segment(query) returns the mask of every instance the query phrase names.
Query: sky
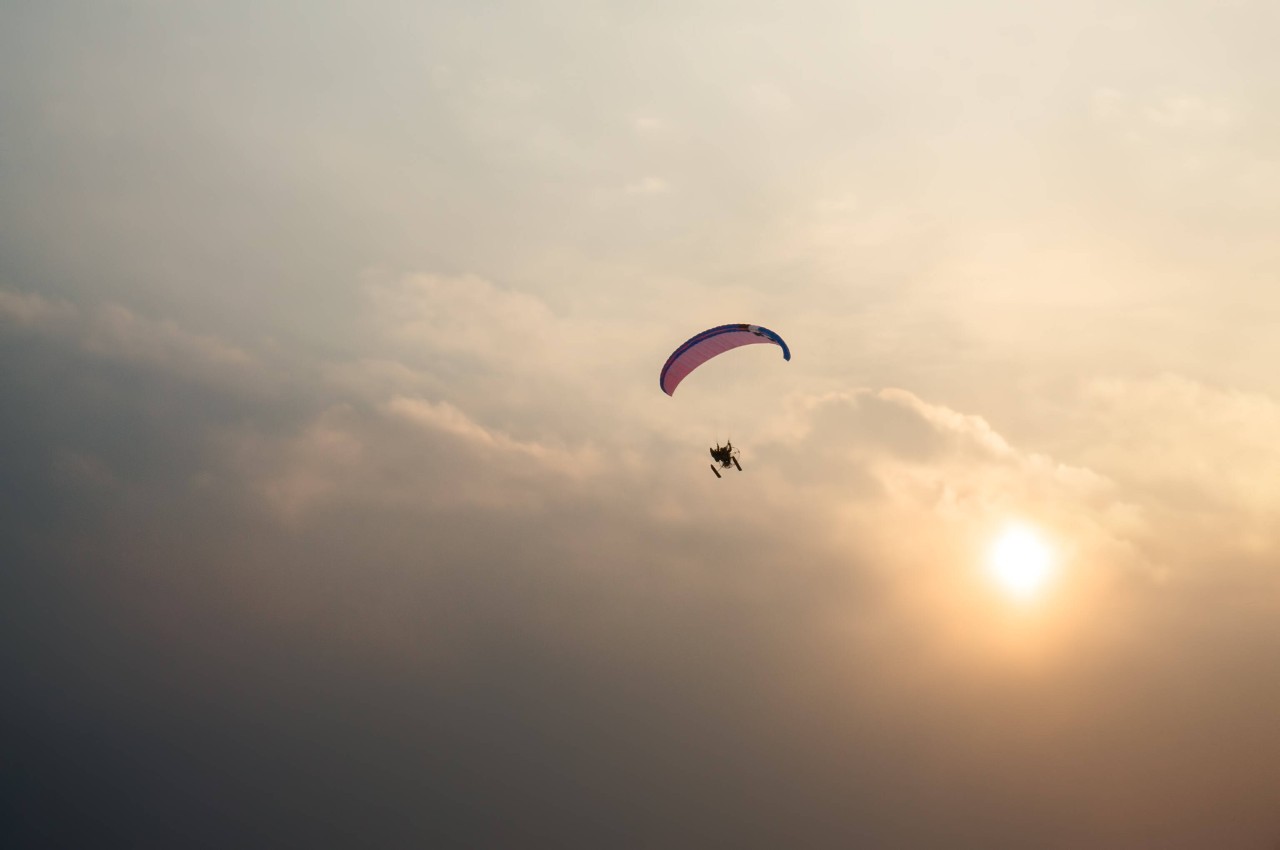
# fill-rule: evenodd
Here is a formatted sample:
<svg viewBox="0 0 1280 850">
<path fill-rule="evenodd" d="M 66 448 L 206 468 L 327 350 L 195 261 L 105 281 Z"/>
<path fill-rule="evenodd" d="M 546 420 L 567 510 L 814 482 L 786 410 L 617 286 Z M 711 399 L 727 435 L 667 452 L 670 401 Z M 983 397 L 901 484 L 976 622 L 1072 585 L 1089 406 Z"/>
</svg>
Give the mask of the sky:
<svg viewBox="0 0 1280 850">
<path fill-rule="evenodd" d="M 1280 6 L 1259 0 L 801 2 L 115 2 L 8 2 L 0 4 L 0 616 L 5 846 L 342 846 L 700 848 L 1273 848 L 1280 840 L 1280 415 L 1279 338 Z M 753 345 L 706 364 L 667 398 L 656 379 L 669 352 L 704 327 L 751 322 L 780 332 L 794 356 Z M 1012 570 L 1041 569 L 1019 593 L 996 576 L 1009 539 L 1027 540 Z M 744 469 L 713 477 L 706 448 L 730 437 Z"/>
</svg>

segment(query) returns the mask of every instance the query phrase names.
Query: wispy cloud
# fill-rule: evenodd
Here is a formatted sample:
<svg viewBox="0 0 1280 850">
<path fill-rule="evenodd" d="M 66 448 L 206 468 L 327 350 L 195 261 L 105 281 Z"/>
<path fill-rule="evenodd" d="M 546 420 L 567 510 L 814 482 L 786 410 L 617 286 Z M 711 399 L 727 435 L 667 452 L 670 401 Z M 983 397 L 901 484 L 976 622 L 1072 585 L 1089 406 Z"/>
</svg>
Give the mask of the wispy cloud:
<svg viewBox="0 0 1280 850">
<path fill-rule="evenodd" d="M 245 350 L 214 336 L 190 331 L 171 320 L 145 318 L 120 305 L 108 303 L 88 308 L 63 300 L 52 300 L 37 294 L 0 290 L 0 316 L 26 329 L 63 338 L 95 356 L 222 381 L 253 379 L 257 361 Z"/>
<path fill-rule="evenodd" d="M 531 441 L 516 440 L 504 433 L 484 427 L 447 402 L 433 403 L 425 399 L 401 396 L 396 396 L 387 401 L 383 409 L 391 416 L 403 419 L 428 430 L 457 437 L 469 446 L 483 451 L 494 463 L 533 462 L 551 471 L 569 474 L 582 474 L 598 471 L 599 463 L 593 452 L 587 450 L 572 452 Z"/>
<path fill-rule="evenodd" d="M 667 181 L 659 177 L 649 176 L 628 184 L 624 188 L 625 193 L 631 195 L 658 195 L 670 193 L 671 188 Z"/>
</svg>

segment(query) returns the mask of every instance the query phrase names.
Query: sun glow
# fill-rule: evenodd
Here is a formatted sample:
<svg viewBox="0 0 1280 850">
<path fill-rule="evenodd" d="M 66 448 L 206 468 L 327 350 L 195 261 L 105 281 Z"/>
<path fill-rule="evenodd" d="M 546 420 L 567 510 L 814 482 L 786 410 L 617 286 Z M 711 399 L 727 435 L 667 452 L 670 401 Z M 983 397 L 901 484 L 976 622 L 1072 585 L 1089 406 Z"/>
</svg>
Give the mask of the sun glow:
<svg viewBox="0 0 1280 850">
<path fill-rule="evenodd" d="M 1054 559 L 1051 551 L 1036 530 L 1024 525 L 1016 525 L 1008 527 L 993 544 L 988 555 L 988 569 L 990 574 L 1008 595 L 1020 601 L 1030 600 L 1041 592 L 1054 571 Z"/>
</svg>

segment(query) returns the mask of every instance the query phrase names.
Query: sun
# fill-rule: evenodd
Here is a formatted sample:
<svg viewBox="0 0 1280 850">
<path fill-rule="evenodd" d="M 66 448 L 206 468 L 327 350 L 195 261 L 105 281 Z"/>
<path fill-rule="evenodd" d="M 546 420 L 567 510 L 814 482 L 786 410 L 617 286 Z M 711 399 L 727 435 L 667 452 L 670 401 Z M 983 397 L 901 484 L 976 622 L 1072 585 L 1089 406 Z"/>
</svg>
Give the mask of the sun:
<svg viewBox="0 0 1280 850">
<path fill-rule="evenodd" d="M 996 540 L 989 551 L 987 564 L 989 573 L 1008 595 L 1020 601 L 1027 601 L 1039 595 L 1054 572 L 1054 558 L 1050 549 L 1036 530 L 1026 525 L 1010 525 Z"/>
</svg>

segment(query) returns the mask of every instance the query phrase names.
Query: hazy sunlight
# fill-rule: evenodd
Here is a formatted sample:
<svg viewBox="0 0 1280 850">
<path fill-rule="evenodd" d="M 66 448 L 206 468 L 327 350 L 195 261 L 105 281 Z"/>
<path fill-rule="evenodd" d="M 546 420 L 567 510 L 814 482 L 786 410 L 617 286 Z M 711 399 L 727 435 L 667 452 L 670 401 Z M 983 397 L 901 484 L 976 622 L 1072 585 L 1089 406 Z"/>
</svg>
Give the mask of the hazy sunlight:
<svg viewBox="0 0 1280 850">
<path fill-rule="evenodd" d="M 1019 600 L 1028 600 L 1038 595 L 1053 572 L 1053 558 L 1050 549 L 1035 530 L 1025 525 L 1014 525 L 1006 529 L 991 547 L 988 557 L 988 569 L 990 574 L 1007 594 Z"/>
</svg>

